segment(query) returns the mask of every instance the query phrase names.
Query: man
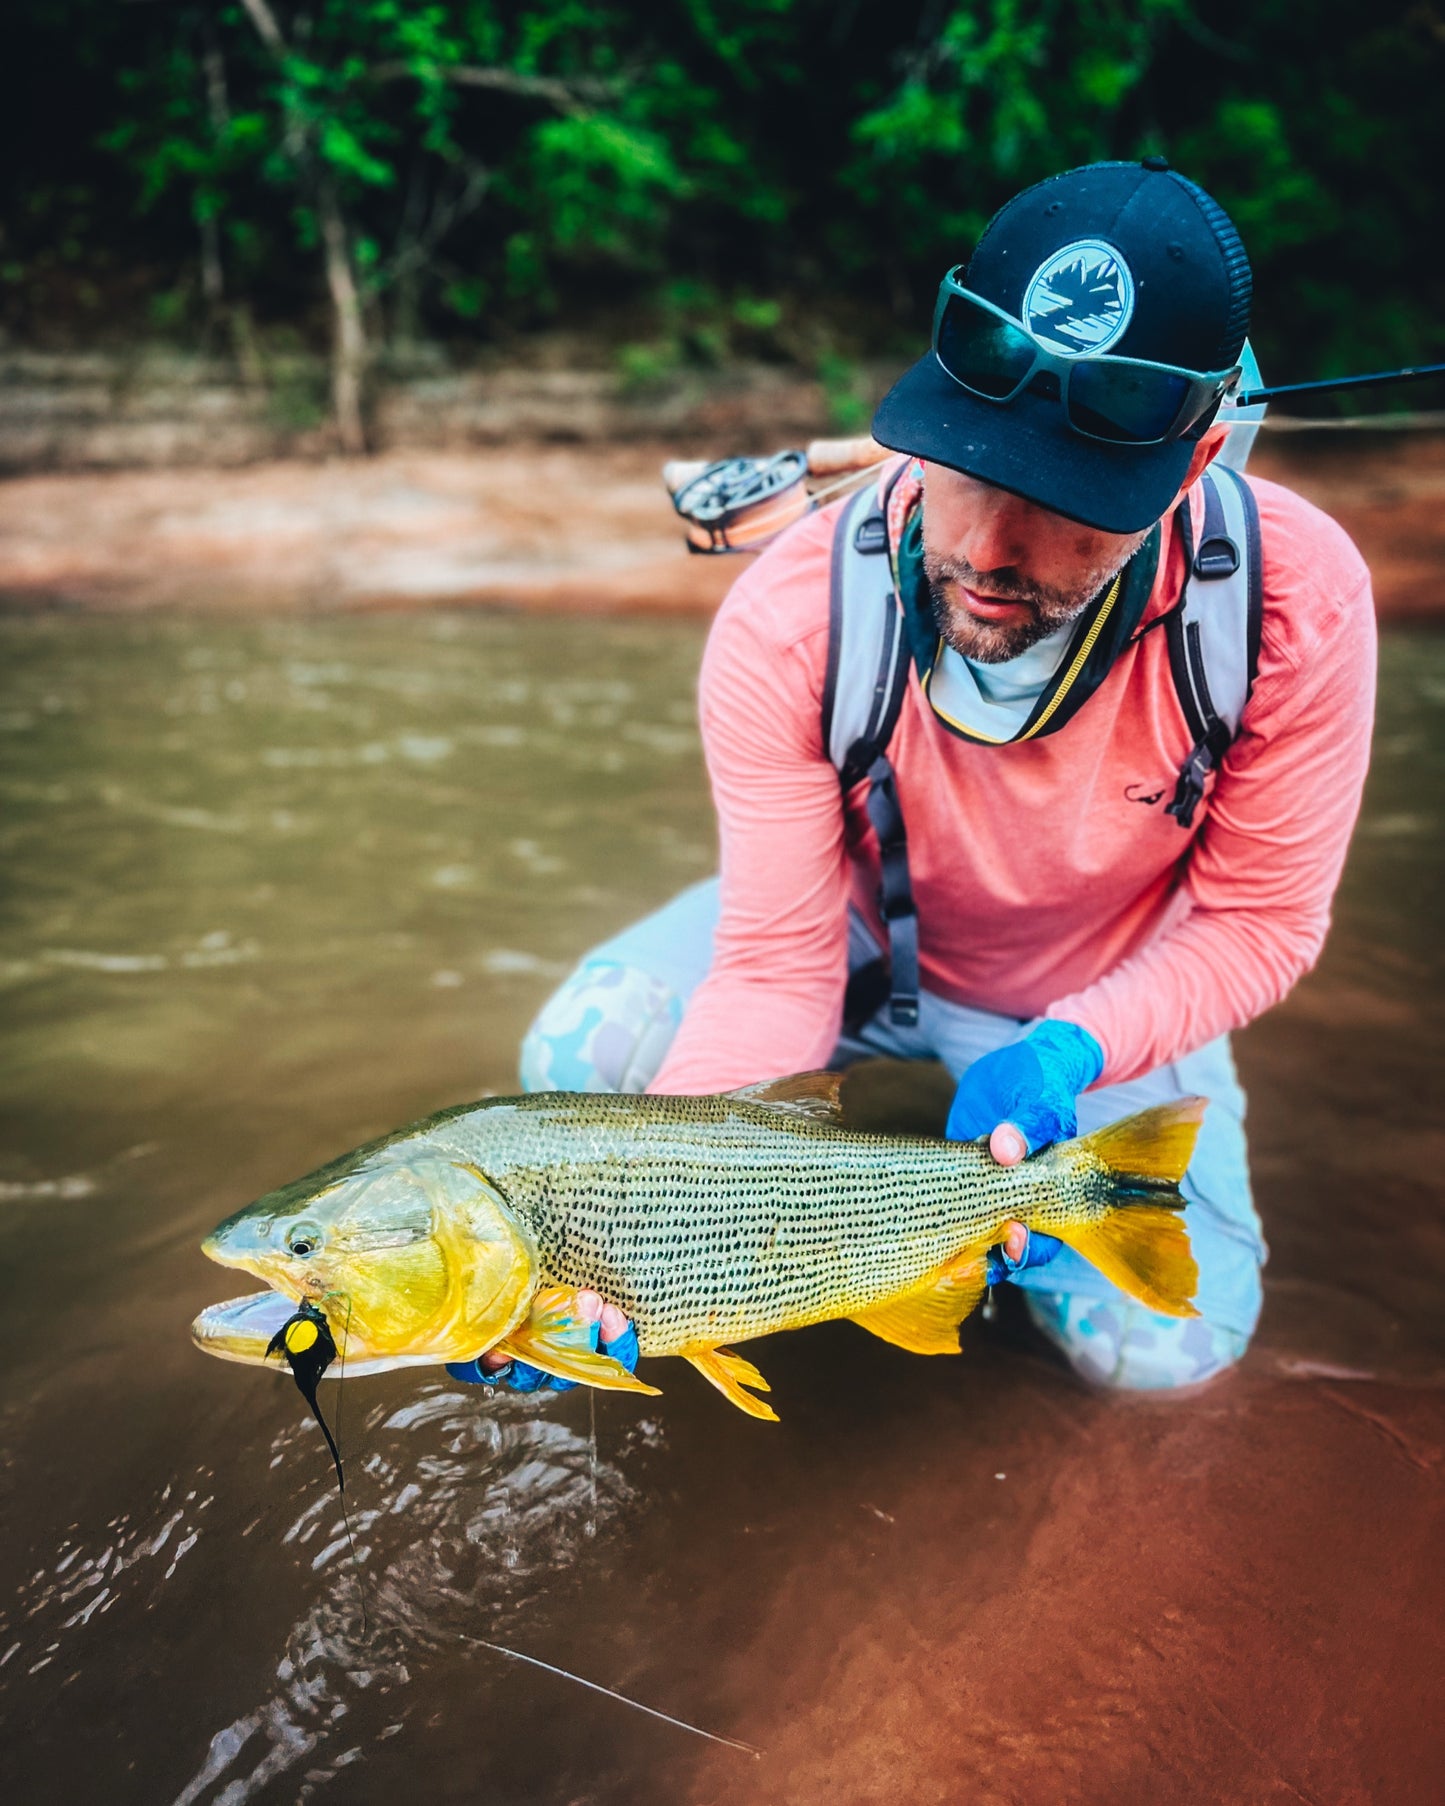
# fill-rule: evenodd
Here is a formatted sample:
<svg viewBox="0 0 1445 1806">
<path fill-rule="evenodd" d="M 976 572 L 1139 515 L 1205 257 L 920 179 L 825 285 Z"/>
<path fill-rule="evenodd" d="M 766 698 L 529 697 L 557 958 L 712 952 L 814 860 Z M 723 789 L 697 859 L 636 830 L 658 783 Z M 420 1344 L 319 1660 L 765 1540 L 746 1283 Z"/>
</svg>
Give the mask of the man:
<svg viewBox="0 0 1445 1806">
<path fill-rule="evenodd" d="M 906 457 L 884 474 L 887 549 L 912 668 L 885 754 L 903 819 L 913 908 L 880 910 L 880 856 L 864 783 L 840 781 L 824 728 L 836 508 L 800 521 L 739 578 L 716 619 L 702 667 L 700 717 L 720 826 L 721 875 L 593 953 L 544 1009 L 523 1047 L 527 1087 L 707 1092 L 872 1054 L 941 1059 L 959 1080 L 948 1133 L 987 1136 L 999 1162 L 1164 1099 L 1198 1091 L 1211 1100 L 1184 1193 L 1199 1275 L 1199 1318 L 1182 1323 L 1139 1307 L 1072 1252 L 1012 1225 L 996 1266 L 1024 1288 L 1031 1317 L 1085 1378 L 1119 1388 L 1173 1388 L 1212 1378 L 1243 1354 L 1259 1314 L 1264 1246 L 1249 1190 L 1243 1112 L 1227 1034 L 1279 1000 L 1319 954 L 1367 767 L 1375 637 L 1368 573 L 1341 529 L 1289 491 L 1258 480 L 1257 604 L 1248 633 L 1254 667 L 1233 734 L 1219 737 L 1203 672 L 1181 673 L 1200 648 L 1180 628 L 1188 579 L 1209 571 L 1205 472 L 1227 438 L 1216 413 L 1237 371 L 1249 321 L 1250 269 L 1235 229 L 1212 197 L 1153 158 L 1074 170 L 1020 194 L 991 221 L 967 268 L 944 279 L 932 348 L 882 401 L 873 434 Z M 845 982 L 887 955 L 893 916 L 893 978 L 844 1024 Z M 899 920 L 916 922 L 919 996 L 899 1006 Z M 1214 726 L 1206 744 L 1182 702 L 1186 681 Z"/>
</svg>

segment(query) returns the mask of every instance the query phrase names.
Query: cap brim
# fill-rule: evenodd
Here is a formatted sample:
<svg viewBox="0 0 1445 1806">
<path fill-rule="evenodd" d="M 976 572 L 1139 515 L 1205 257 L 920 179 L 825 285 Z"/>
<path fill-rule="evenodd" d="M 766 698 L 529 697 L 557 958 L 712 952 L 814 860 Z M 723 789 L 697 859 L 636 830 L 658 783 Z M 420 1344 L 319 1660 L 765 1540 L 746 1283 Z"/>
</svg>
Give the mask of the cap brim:
<svg viewBox="0 0 1445 1806">
<path fill-rule="evenodd" d="M 1195 446 L 1191 439 L 1144 447 L 1116 446 L 1073 432 L 1058 401 L 1028 391 L 1005 405 L 973 397 L 943 371 L 931 351 L 902 376 L 880 403 L 872 425 L 872 436 L 883 446 L 949 467 L 1009 491 L 1069 519 L 1109 533 L 1128 534 L 1147 530 L 1167 512 L 1185 479 Z"/>
</svg>

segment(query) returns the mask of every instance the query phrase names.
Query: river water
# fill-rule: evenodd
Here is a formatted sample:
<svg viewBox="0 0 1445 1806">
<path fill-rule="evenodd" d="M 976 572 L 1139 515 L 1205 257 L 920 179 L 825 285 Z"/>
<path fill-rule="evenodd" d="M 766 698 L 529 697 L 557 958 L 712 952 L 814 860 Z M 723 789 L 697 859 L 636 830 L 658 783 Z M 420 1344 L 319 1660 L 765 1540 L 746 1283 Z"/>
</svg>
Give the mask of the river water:
<svg viewBox="0 0 1445 1806">
<path fill-rule="evenodd" d="M 661 1376 L 665 1397 L 498 1401 L 415 1371 L 351 1383 L 339 1408 L 356 1558 L 350 1552 L 323 1443 L 290 1385 L 202 1358 L 187 1340 L 191 1315 L 235 1286 L 198 1254 L 201 1235 L 246 1199 L 401 1121 L 515 1084 L 515 1049 L 531 1012 L 584 948 L 711 869 L 714 837 L 692 711 L 700 625 L 473 615 L 238 621 L 47 616 L 0 620 L 0 1114 L 0 1372 L 3 1376 L 0 1583 L 0 1784 L 20 1802 L 537 1801 L 872 1799 L 893 1788 L 932 1709 L 916 1688 L 918 1618 L 889 1628 L 899 1590 L 955 1572 L 996 1613 L 1012 1564 L 1032 1590 L 1085 1471 L 1139 1476 L 1175 1433 L 1158 1414 L 1091 1398 L 1002 1321 L 971 1326 L 965 1362 L 917 1362 L 839 1325 L 779 1340 L 768 1353 L 781 1430 L 743 1420 L 684 1369 Z M 1273 1250 L 1265 1321 L 1244 1375 L 1178 1414 L 1269 1450 L 1300 1428 L 1300 1463 L 1333 1444 L 1301 1410 L 1326 1393 L 1438 1478 L 1438 1401 L 1445 1370 L 1439 935 L 1445 639 L 1398 633 L 1386 639 L 1375 769 L 1325 961 L 1284 1006 L 1241 1037 L 1260 1204 Z M 1125 1798 L 1135 1732 L 1076 1729 L 1130 1693 L 1113 1647 L 1031 1742 L 974 1694 L 970 1758 L 914 1789 L 921 1798 Z M 765 1747 L 758 1762 L 486 1647 L 548 1661 L 698 1727 Z M 1096 1792 L 1066 1784 L 1075 1747 L 1113 1750 Z M 1357 1725 L 1346 1752 L 1368 1788 L 1373 1742 Z"/>
</svg>

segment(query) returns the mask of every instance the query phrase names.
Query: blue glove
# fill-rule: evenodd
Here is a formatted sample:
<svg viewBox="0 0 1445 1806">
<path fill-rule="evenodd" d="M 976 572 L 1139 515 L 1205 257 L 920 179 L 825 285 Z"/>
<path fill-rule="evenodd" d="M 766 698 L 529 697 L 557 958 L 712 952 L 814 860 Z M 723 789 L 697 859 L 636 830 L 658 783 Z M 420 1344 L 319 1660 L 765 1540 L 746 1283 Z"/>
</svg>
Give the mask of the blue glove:
<svg viewBox="0 0 1445 1806">
<path fill-rule="evenodd" d="M 1105 1056 L 1096 1039 L 1073 1023 L 1045 1020 L 1021 1041 L 988 1053 L 974 1062 L 961 1077 L 945 1130 L 949 1139 L 975 1139 L 990 1135 L 1000 1124 L 1009 1123 L 1020 1129 L 1030 1153 L 1077 1133 L 1076 1097 L 1101 1074 Z M 1014 1277 L 1025 1268 L 1045 1265 L 1057 1255 L 1062 1245 L 1055 1237 L 1030 1232 L 1021 1259 L 1012 1262 L 1001 1248 L 989 1252 L 988 1280 L 991 1285 Z"/>
<path fill-rule="evenodd" d="M 514 1392 L 563 1391 L 575 1389 L 577 1382 L 559 1378 L 523 1361 L 514 1360 L 494 1372 L 483 1368 L 479 1360 L 447 1364 L 446 1371 L 453 1379 L 490 1388 L 501 1386 Z M 611 1342 L 599 1341 L 599 1324 L 590 1325 L 592 1346 L 621 1363 L 630 1372 L 635 1371 L 639 1353 L 635 1326 L 629 1321 L 623 1333 Z"/>
<path fill-rule="evenodd" d="M 1077 1133 L 1076 1097 L 1101 1074 L 1105 1058 L 1097 1041 L 1086 1030 L 1065 1021 L 1043 1021 L 1021 1041 L 984 1054 L 969 1067 L 961 1079 L 948 1118 L 946 1134 L 949 1139 L 974 1139 L 988 1135 L 1000 1124 L 1011 1123 L 1023 1133 L 1030 1154 L 1055 1141 L 1070 1138 Z"/>
</svg>

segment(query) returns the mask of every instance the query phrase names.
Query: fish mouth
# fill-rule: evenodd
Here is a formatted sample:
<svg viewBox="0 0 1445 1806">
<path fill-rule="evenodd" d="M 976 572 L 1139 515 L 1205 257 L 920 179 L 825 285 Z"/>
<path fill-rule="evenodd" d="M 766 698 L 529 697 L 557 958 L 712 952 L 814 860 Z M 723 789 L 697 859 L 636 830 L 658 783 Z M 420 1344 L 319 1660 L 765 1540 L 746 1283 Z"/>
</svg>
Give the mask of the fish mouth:
<svg viewBox="0 0 1445 1806">
<path fill-rule="evenodd" d="M 194 1320 L 191 1326 L 192 1339 L 201 1350 L 219 1358 L 254 1365 L 265 1364 L 268 1346 L 276 1334 L 296 1312 L 295 1302 L 277 1291 L 265 1291 L 207 1306 Z M 285 1362 L 275 1362 L 276 1371 L 285 1372 Z"/>
<path fill-rule="evenodd" d="M 276 1269 L 296 1265 L 280 1259 L 269 1249 L 232 1245 L 225 1236 L 226 1224 L 207 1238 L 201 1244 L 201 1252 L 209 1259 L 224 1267 L 245 1273 L 271 1287 L 275 1295 L 293 1311 L 305 1299 L 316 1305 L 325 1294 L 326 1287 L 320 1276 L 314 1272 L 304 1270 L 298 1273 Z M 218 1312 L 226 1311 L 247 1301 L 233 1300 L 212 1308 Z M 209 1312 L 196 1320 L 198 1326 Z"/>
<path fill-rule="evenodd" d="M 297 1313 L 297 1302 L 279 1291 L 263 1291 L 207 1306 L 193 1321 L 190 1334 L 197 1347 L 216 1358 L 253 1366 L 264 1365 L 281 1374 L 287 1373 L 286 1361 L 276 1356 L 268 1360 L 268 1350 L 278 1331 Z M 346 1350 L 344 1334 L 332 1319 L 331 1325 L 343 1357 L 332 1366 L 328 1377 L 361 1376 L 409 1366 L 435 1365 L 445 1357 L 432 1355 L 373 1356 L 353 1340 L 351 1351 Z"/>
</svg>

